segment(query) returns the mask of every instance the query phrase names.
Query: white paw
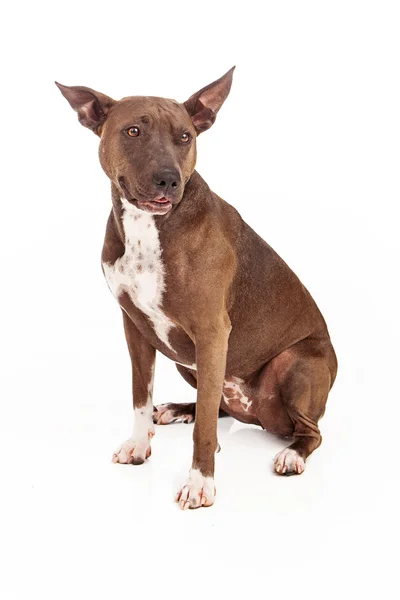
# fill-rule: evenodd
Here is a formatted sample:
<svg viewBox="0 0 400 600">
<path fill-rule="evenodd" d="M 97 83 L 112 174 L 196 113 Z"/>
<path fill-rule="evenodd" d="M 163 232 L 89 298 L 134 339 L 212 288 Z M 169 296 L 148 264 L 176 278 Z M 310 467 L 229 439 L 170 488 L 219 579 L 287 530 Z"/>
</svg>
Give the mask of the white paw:
<svg viewBox="0 0 400 600">
<path fill-rule="evenodd" d="M 124 442 L 118 450 L 113 454 L 112 463 L 131 464 L 138 465 L 143 464 L 146 459 L 150 457 L 151 451 L 150 441 L 154 434 L 154 430 L 150 429 L 147 436 L 141 439 L 137 439 L 131 438 Z"/>
<path fill-rule="evenodd" d="M 176 502 L 178 502 L 181 509 L 185 510 L 189 508 L 198 508 L 203 506 L 207 507 L 212 505 L 214 503 L 216 491 L 213 477 L 206 477 L 201 474 L 200 470 L 196 469 L 191 469 L 186 482 L 176 497 Z"/>
<path fill-rule="evenodd" d="M 303 459 L 294 449 L 286 448 L 276 455 L 274 462 L 274 469 L 278 474 L 283 475 L 292 473 L 301 474 L 305 469 L 305 464 Z"/>
<path fill-rule="evenodd" d="M 184 423 L 191 423 L 194 419 L 194 415 L 190 413 L 185 413 L 183 407 L 181 408 L 176 404 L 167 403 L 154 407 L 153 416 L 153 422 L 158 425 L 164 425 L 172 423 L 178 421 Z"/>
</svg>

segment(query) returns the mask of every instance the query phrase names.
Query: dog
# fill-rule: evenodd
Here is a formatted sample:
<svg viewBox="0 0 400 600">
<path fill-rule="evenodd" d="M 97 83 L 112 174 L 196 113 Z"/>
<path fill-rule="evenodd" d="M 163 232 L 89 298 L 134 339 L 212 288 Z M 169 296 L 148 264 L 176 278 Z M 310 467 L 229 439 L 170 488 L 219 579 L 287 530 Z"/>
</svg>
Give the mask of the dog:
<svg viewBox="0 0 400 600">
<path fill-rule="evenodd" d="M 112 462 L 139 465 L 149 457 L 156 424 L 194 421 L 192 467 L 176 499 L 182 509 L 212 506 L 215 500 L 214 465 L 218 446 L 217 421 L 220 414 L 228 414 L 245 423 L 255 424 L 279 436 L 292 438 L 292 443 L 274 458 L 274 470 L 278 475 L 302 474 L 306 459 L 322 443 L 318 422 L 324 414 L 327 398 L 337 373 L 337 360 L 324 319 L 309 292 L 277 253 L 247 225 L 233 207 L 215 194 L 195 169 L 197 136 L 211 127 L 231 88 L 234 66 L 224 76 L 203 88 L 183 103 L 164 98 L 131 96 L 117 101 L 88 87 L 56 85 L 78 115 L 79 122 L 100 137 L 99 154 L 101 166 L 111 181 L 112 203 L 102 254 L 102 267 L 109 287 L 121 306 L 126 339 L 131 359 L 134 414 L 133 434 L 114 454 Z M 153 386 L 156 350 L 171 359 L 184 379 L 197 390 L 197 402 L 190 404 L 165 404 L 153 408 Z"/>
</svg>

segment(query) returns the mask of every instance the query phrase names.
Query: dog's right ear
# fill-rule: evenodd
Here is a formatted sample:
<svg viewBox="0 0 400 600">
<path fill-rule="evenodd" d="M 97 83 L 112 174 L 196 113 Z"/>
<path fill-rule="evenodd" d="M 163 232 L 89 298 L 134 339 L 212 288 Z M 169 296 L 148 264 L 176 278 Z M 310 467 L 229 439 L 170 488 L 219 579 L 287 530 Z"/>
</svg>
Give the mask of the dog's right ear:
<svg viewBox="0 0 400 600">
<path fill-rule="evenodd" d="M 79 121 L 83 125 L 98 134 L 98 128 L 105 122 L 108 113 L 110 109 L 116 101 L 109 97 L 103 94 L 86 87 L 80 86 L 74 86 L 70 87 L 55 82 L 58 87 L 73 109 L 77 112 Z"/>
</svg>

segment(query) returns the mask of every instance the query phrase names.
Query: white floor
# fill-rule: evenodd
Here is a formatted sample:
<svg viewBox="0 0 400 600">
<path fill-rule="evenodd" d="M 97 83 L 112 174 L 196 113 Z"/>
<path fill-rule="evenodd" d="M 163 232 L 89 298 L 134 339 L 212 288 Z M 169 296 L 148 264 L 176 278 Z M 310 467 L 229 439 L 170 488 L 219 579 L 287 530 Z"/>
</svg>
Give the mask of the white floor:
<svg viewBox="0 0 400 600">
<path fill-rule="evenodd" d="M 280 597 L 328 598 L 366 595 L 393 598 L 397 556 L 390 548 L 398 525 L 395 481 L 398 477 L 396 456 L 386 450 L 379 422 L 370 414 L 358 412 L 360 393 L 355 401 L 353 376 L 344 369 L 330 397 L 327 412 L 321 424 L 324 442 L 309 460 L 304 475 L 284 478 L 272 474 L 272 458 L 285 442 L 254 427 L 244 426 L 228 417 L 219 421 L 219 439 L 223 450 L 217 457 L 217 502 L 212 508 L 181 512 L 174 502 L 174 496 L 190 465 L 192 425 L 177 424 L 157 427 L 151 459 L 140 467 L 111 464 L 112 451 L 130 434 L 129 362 L 123 358 L 123 343 L 117 346 L 122 361 L 112 361 L 112 351 L 101 350 L 89 360 L 78 355 L 70 356 L 75 372 L 70 378 L 60 360 L 57 367 L 50 350 L 47 357 L 33 359 L 25 372 L 5 374 L 19 401 L 8 408 L 9 420 L 2 423 L 1 438 L 3 503 L 1 535 L 5 550 L 2 560 L 1 597 L 7 600 L 17 598 L 115 598 L 165 595 L 173 597 L 220 598 L 265 597 L 278 593 Z M 176 374 L 173 364 L 159 356 L 156 395 L 157 401 L 191 400 L 195 392 Z M 29 390 L 43 386 L 39 404 L 29 397 Z M 18 434 L 9 424 L 19 422 Z"/>
</svg>

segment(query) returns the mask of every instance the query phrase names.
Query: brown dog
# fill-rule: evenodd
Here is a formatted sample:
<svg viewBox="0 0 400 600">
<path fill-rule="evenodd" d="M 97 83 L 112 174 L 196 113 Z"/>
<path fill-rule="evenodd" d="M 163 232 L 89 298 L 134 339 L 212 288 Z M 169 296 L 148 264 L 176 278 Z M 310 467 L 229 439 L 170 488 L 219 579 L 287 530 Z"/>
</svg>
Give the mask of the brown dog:
<svg viewBox="0 0 400 600">
<path fill-rule="evenodd" d="M 151 455 L 150 441 L 154 433 L 153 421 L 162 425 L 179 419 L 190 421 L 195 417 L 193 462 L 187 481 L 176 498 L 182 509 L 209 506 L 215 501 L 214 458 L 217 447 L 217 421 L 220 409 L 246 423 L 256 424 L 275 434 L 293 437 L 293 443 L 276 456 L 274 466 L 278 474 L 302 473 L 306 458 L 322 443 L 318 422 L 324 413 L 327 396 L 336 376 L 337 362 L 324 320 L 310 294 L 281 258 L 244 222 L 234 208 L 216 195 L 194 169 L 196 161 L 196 136 L 210 127 L 230 91 L 233 73 L 232 68 L 226 75 L 199 91 L 182 104 L 172 100 L 150 97 L 128 97 L 118 101 L 87 88 L 57 85 L 78 115 L 79 121 L 100 136 L 100 162 L 112 183 L 112 209 L 108 221 L 102 257 L 103 270 L 109 286 L 121 306 L 126 337 L 132 363 L 134 410 L 134 433 L 114 455 L 113 462 L 140 464 Z M 182 405 L 169 404 L 153 408 L 152 394 L 156 349 L 172 360 L 185 380 L 197 389 L 197 403 Z"/>
</svg>

